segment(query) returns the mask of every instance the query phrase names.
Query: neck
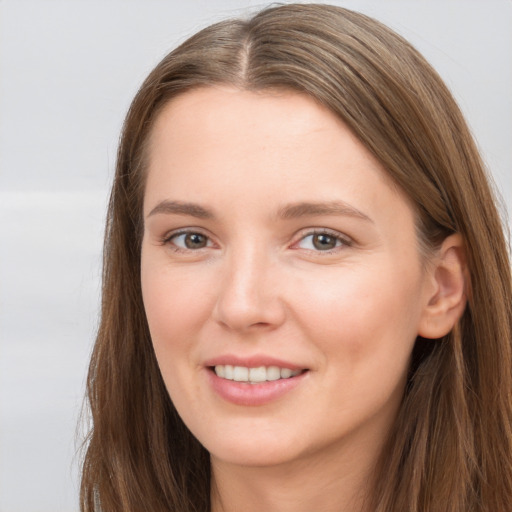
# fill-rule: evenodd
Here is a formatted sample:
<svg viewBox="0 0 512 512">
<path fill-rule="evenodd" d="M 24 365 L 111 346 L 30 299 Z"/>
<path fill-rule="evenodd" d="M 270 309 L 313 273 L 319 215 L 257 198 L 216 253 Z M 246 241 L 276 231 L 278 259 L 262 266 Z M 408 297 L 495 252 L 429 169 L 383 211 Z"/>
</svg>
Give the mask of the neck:
<svg viewBox="0 0 512 512">
<path fill-rule="evenodd" d="M 311 512 L 311 510 L 321 510 L 325 512 L 364 512 L 368 510 L 365 505 L 368 489 L 374 488 L 375 453 L 370 455 L 364 448 L 358 449 L 352 445 L 348 451 L 344 446 L 334 450 L 331 445 L 327 453 L 315 453 L 314 457 L 305 456 L 292 462 L 273 466 L 241 466 L 218 460 L 212 456 L 212 512 L 233 512 L 242 510 L 246 512 L 259 512 L 263 509 L 267 512 Z"/>
</svg>

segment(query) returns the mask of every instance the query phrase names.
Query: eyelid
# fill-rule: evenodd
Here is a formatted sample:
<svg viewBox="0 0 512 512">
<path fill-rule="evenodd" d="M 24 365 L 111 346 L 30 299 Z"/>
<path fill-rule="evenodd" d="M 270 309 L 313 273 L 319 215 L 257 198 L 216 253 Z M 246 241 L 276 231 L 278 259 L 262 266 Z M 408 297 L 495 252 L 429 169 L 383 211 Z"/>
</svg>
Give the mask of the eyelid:
<svg viewBox="0 0 512 512">
<path fill-rule="evenodd" d="M 204 249 L 210 248 L 214 243 L 212 237 L 201 228 L 192 226 L 185 228 L 181 228 L 168 232 L 161 237 L 160 242 L 163 245 L 173 245 L 173 250 L 178 251 L 189 252 L 198 252 Z M 207 246 L 203 248 L 193 249 L 188 249 L 180 247 L 172 243 L 172 239 L 181 235 L 186 235 L 189 234 L 199 234 L 206 237 L 208 241 Z"/>
<path fill-rule="evenodd" d="M 325 251 L 320 250 L 302 249 L 314 253 L 328 255 L 350 246 L 354 245 L 354 240 L 344 233 L 328 228 L 318 227 L 312 228 L 305 228 L 299 231 L 295 236 L 291 248 L 296 250 L 299 249 L 298 244 L 303 240 L 309 236 L 322 235 L 322 234 L 334 237 L 342 245 Z M 213 239 L 203 228 L 191 226 L 192 227 L 180 228 L 166 233 L 161 237 L 160 242 L 163 245 L 171 245 L 172 239 L 181 235 L 193 234 L 196 233 L 206 237 L 208 242 L 206 247 L 195 249 L 188 249 L 182 248 L 176 245 L 172 246 L 175 251 L 192 252 L 198 252 L 204 249 L 211 248 L 215 243 Z"/>
<path fill-rule="evenodd" d="M 340 251 L 345 247 L 349 247 L 354 244 L 354 240 L 347 235 L 338 231 L 328 228 L 322 228 L 317 227 L 313 228 L 304 228 L 296 235 L 295 240 L 292 244 L 292 249 L 301 249 L 297 247 L 300 242 L 309 236 L 320 235 L 327 235 L 336 238 L 336 240 L 341 242 L 340 246 L 325 251 L 308 249 L 303 249 L 313 253 L 327 255 Z"/>
</svg>

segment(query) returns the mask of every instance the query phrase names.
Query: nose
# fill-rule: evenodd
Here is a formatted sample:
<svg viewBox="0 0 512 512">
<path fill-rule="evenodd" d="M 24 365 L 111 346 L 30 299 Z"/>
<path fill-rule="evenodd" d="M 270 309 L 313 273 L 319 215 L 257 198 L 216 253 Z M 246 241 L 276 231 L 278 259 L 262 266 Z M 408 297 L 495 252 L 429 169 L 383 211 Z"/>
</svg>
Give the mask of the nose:
<svg viewBox="0 0 512 512">
<path fill-rule="evenodd" d="M 285 321 L 285 307 L 281 295 L 283 290 L 280 284 L 278 271 L 276 262 L 272 262 L 270 257 L 259 250 L 254 248 L 246 248 L 232 253 L 225 261 L 223 271 L 219 277 L 220 284 L 219 291 L 213 312 L 214 320 L 227 329 L 235 331 L 260 331 L 264 329 L 273 330 Z"/>
</svg>

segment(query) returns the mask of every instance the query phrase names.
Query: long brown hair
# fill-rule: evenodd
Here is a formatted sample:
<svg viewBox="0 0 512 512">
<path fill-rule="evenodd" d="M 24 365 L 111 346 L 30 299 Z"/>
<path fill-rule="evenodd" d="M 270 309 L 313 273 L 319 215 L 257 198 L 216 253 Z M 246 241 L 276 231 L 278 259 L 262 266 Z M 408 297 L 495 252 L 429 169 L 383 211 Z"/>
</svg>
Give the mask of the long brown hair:
<svg viewBox="0 0 512 512">
<path fill-rule="evenodd" d="M 419 239 L 425 251 L 435 248 L 450 233 L 461 233 L 467 254 L 469 304 L 452 332 L 439 341 L 417 339 L 406 392 L 396 422 L 378 467 L 377 487 L 368 492 L 372 510 L 383 512 L 502 512 L 512 504 L 512 308 L 512 289 L 507 244 L 482 162 L 459 108 L 438 75 L 409 43 L 380 23 L 361 14 L 334 6 L 307 4 L 268 8 L 248 20 L 229 20 L 204 29 L 165 57 L 147 78 L 132 103 L 124 125 L 109 208 L 104 249 L 103 295 L 101 321 L 89 371 L 87 392 L 93 422 L 83 467 L 81 506 L 82 512 L 209 511 L 210 469 L 208 453 L 189 432 L 177 414 L 163 384 L 152 347 L 141 298 L 140 273 L 141 216 L 145 165 L 145 146 L 155 119 L 168 100 L 190 89 L 213 84 L 229 84 L 247 90 L 286 88 L 310 95 L 337 115 L 375 156 L 415 206 Z"/>
</svg>

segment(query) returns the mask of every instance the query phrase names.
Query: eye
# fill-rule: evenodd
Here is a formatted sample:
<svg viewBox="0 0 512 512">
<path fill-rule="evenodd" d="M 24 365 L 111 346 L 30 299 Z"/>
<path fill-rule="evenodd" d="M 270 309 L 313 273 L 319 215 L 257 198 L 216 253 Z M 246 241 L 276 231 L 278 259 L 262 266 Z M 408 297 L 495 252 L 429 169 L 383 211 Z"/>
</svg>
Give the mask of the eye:
<svg viewBox="0 0 512 512">
<path fill-rule="evenodd" d="M 320 231 L 308 234 L 299 240 L 300 241 L 296 244 L 298 248 L 314 251 L 328 252 L 345 245 L 349 245 L 349 241 L 344 238 L 340 235 L 324 231 Z"/>
<path fill-rule="evenodd" d="M 176 233 L 167 238 L 166 241 L 171 243 L 179 249 L 186 250 L 196 250 L 211 246 L 212 244 L 209 238 L 205 235 L 201 233 L 197 232 L 183 232 L 179 233 Z"/>
</svg>

